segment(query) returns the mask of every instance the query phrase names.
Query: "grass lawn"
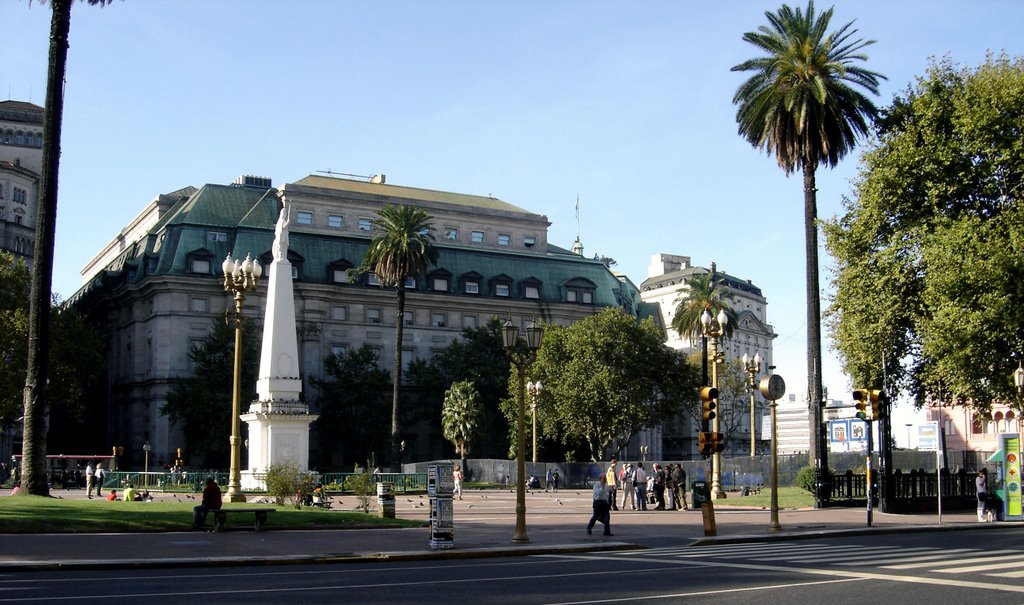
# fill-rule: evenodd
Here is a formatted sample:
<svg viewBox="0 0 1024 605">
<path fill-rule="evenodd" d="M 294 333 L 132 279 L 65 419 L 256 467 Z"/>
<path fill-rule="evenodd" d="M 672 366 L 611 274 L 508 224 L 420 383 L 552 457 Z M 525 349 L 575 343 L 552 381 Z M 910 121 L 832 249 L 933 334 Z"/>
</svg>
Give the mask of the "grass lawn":
<svg viewBox="0 0 1024 605">
<path fill-rule="evenodd" d="M 153 502 L 124 502 L 120 501 L 64 499 L 20 495 L 0 498 L 0 533 L 142 532 L 151 531 L 186 531 L 191 529 L 192 509 L 198 502 L 193 500 L 180 501 L 164 496 Z M 267 517 L 267 529 L 333 529 L 378 527 L 426 527 L 425 522 L 399 519 L 386 519 L 358 512 L 312 508 L 295 509 L 291 506 L 258 505 L 225 503 L 223 508 L 267 508 L 276 511 Z M 234 520 L 229 517 L 229 525 L 243 522 L 242 518 Z M 207 524 L 212 524 L 212 517 L 208 517 Z"/>
<path fill-rule="evenodd" d="M 792 486 L 779 486 L 778 491 L 778 504 L 780 509 L 812 508 L 814 504 L 814 495 L 801 488 Z M 769 486 L 764 486 L 759 495 L 740 496 L 738 492 L 730 492 L 725 500 L 716 501 L 716 507 L 730 506 L 761 507 L 765 509 L 770 508 L 770 498 L 771 492 Z"/>
</svg>

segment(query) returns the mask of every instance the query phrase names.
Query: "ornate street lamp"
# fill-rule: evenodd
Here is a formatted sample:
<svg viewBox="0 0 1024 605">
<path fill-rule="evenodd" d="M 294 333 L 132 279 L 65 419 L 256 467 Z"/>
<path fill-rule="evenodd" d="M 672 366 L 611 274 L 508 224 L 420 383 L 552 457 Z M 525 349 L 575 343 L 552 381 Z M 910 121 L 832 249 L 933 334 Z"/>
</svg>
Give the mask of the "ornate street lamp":
<svg viewBox="0 0 1024 605">
<path fill-rule="evenodd" d="M 761 359 L 759 353 L 756 353 L 752 360 L 746 352 L 742 357 L 742 361 L 744 368 L 748 375 L 748 387 L 750 390 L 750 456 L 755 458 L 756 452 L 755 409 L 755 396 L 757 387 L 756 382 L 756 375 L 760 372 L 761 366 Z"/>
<path fill-rule="evenodd" d="M 151 450 L 151 446 L 148 441 L 143 444 L 142 448 L 144 452 L 144 480 L 146 485 L 148 486 L 149 477 L 148 476 L 148 465 L 149 453 Z"/>
<path fill-rule="evenodd" d="M 720 309 L 717 315 L 714 319 L 706 307 L 700 318 L 703 335 L 709 339 L 709 359 L 712 369 L 711 387 L 718 389 L 718 374 L 717 370 L 718 364 L 724 362 L 725 354 L 720 348 L 721 340 L 725 333 L 728 322 L 728 317 L 724 309 Z M 713 452 L 712 457 L 712 478 L 711 495 L 712 499 L 723 499 L 726 495 L 722 487 L 721 476 L 721 452 Z M 712 421 L 711 432 L 720 434 L 720 412 Z"/>
<path fill-rule="evenodd" d="M 1015 386 L 1020 396 L 1024 396 L 1024 368 L 1021 361 L 1019 361 L 1018 369 L 1014 371 L 1013 376 Z"/>
<path fill-rule="evenodd" d="M 248 254 L 244 261 L 233 260 L 229 253 L 222 265 L 225 290 L 233 292 L 235 305 L 234 311 L 235 329 L 235 338 L 232 409 L 230 447 L 230 468 L 227 495 L 229 502 L 246 502 L 240 484 L 241 444 L 240 429 L 241 366 L 243 306 L 246 293 L 255 289 L 262 274 L 262 266 L 257 262 L 252 260 Z"/>
<path fill-rule="evenodd" d="M 537 461 L 537 401 L 543 389 L 542 383 L 539 380 L 535 382 L 531 381 L 527 383 L 526 388 L 531 400 L 532 422 L 532 461 L 535 465 Z"/>
<path fill-rule="evenodd" d="M 529 367 L 536 359 L 536 353 L 540 346 L 543 334 L 543 327 L 531 320 L 525 328 L 527 353 L 519 353 L 519 328 L 508 318 L 501 327 L 503 347 L 510 362 L 516 367 L 518 376 L 518 434 L 517 457 L 516 526 L 513 541 L 517 543 L 528 543 L 529 539 L 526 532 L 525 515 L 526 511 L 525 496 L 525 409 L 526 373 Z"/>
</svg>

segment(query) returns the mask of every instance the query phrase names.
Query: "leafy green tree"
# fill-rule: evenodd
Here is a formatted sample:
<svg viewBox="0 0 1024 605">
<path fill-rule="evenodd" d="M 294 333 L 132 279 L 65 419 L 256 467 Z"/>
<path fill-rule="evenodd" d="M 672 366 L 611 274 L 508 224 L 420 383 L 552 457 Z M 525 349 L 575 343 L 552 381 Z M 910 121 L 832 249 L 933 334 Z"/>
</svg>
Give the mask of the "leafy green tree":
<svg viewBox="0 0 1024 605">
<path fill-rule="evenodd" d="M 442 405 L 446 390 L 454 383 L 465 380 L 471 382 L 479 393 L 480 411 L 478 422 L 479 438 L 474 450 L 478 457 L 502 457 L 507 450 L 508 422 L 500 409 L 501 401 L 508 394 L 509 364 L 503 348 L 500 331 L 501 322 L 493 316 L 486 325 L 463 331 L 461 337 L 436 354 L 429 360 L 418 360 L 411 363 L 407 373 L 409 382 L 420 391 L 422 407 L 429 415 L 426 422 L 430 426 L 440 426 Z"/>
<path fill-rule="evenodd" d="M 407 280 L 422 275 L 429 267 L 437 263 L 439 253 L 433 242 L 432 227 L 429 215 L 418 208 L 403 205 L 399 206 L 385 206 L 374 221 L 375 232 L 363 262 L 355 273 L 374 272 L 384 287 L 395 287 L 397 308 L 395 327 L 395 346 L 393 362 L 393 392 L 391 426 L 391 466 L 397 470 L 401 457 L 400 445 L 401 441 L 399 403 L 402 368 L 402 349 Z"/>
<path fill-rule="evenodd" d="M 743 39 L 762 51 L 763 55 L 734 66 L 731 70 L 753 73 L 734 94 L 740 135 L 753 145 L 773 155 L 786 175 L 798 170 L 803 172 L 807 310 L 807 358 L 808 392 L 812 402 L 823 401 L 821 365 L 821 325 L 815 172 L 819 164 L 833 167 L 853 149 L 858 137 L 867 135 L 878 110 L 858 89 L 876 94 L 881 75 L 860 66 L 867 58 L 861 51 L 875 41 L 853 38 L 857 32 L 851 21 L 834 32 L 828 32 L 834 9 L 816 13 L 813 1 L 809 1 L 806 11 L 784 5 L 775 12 L 764 13 L 769 23 L 743 35 Z M 814 405 L 814 427 L 820 424 L 820 406 Z"/>
<path fill-rule="evenodd" d="M 26 365 L 24 389 L 22 485 L 24 495 L 49 495 L 48 479 L 46 475 L 46 418 L 49 402 L 48 393 L 50 353 L 50 315 L 60 149 L 66 69 L 72 0 L 49 0 L 52 6 L 46 98 L 44 114 L 42 171 L 36 217 L 31 294 L 28 318 L 28 353 Z M 105 5 L 109 0 L 87 0 L 92 5 Z"/>
<path fill-rule="evenodd" d="M 92 443 L 85 437 L 93 427 L 87 426 L 82 430 L 90 395 L 100 373 L 96 370 L 103 365 L 103 348 L 99 335 L 79 314 L 55 298 L 50 313 L 51 324 L 49 405 L 51 437 L 61 428 L 54 418 L 63 418 L 66 432 L 79 435 L 78 440 L 65 438 L 62 442 L 66 447 L 85 447 Z M 28 352 L 29 269 L 24 261 L 5 251 L 0 251 L 0 362 L 0 424 L 9 426 L 21 410 Z"/>
<path fill-rule="evenodd" d="M 992 399 L 1012 400 L 1015 393 L 1010 377 L 1024 351 L 1024 328 L 1019 319 L 1024 300 L 1024 208 L 1020 201 L 1024 159 L 1019 133 L 1024 132 L 1024 59 L 990 55 L 979 68 L 960 68 L 947 58 L 932 64 L 926 74 L 887 107 L 878 128 L 878 139 L 863 157 L 854 198 L 846 201 L 844 215 L 826 224 L 826 243 L 836 260 L 835 297 L 829 310 L 828 322 L 846 371 L 862 386 L 884 386 L 910 392 L 919 405 L 930 398 L 986 408 Z"/>
<path fill-rule="evenodd" d="M 160 411 L 162 415 L 167 416 L 172 426 L 181 428 L 185 441 L 185 450 L 190 453 L 190 461 L 193 465 L 220 468 L 227 468 L 229 460 L 229 441 L 227 437 L 231 434 L 231 424 L 235 337 L 233 322 L 215 320 L 208 336 L 200 343 L 193 346 L 189 355 L 193 370 L 192 375 L 177 382 L 173 387 Z M 256 376 L 259 359 L 259 342 L 253 322 L 245 320 L 242 324 L 242 350 L 241 402 L 256 400 Z"/>
<path fill-rule="evenodd" d="M 665 346 L 663 335 L 650 319 L 639 322 L 619 309 L 607 308 L 568 327 L 547 325 L 536 363 L 532 367 L 532 380 L 540 379 L 544 385 L 538 405 L 538 422 L 547 434 L 556 436 L 564 443 L 583 443 L 592 461 L 601 460 L 612 445 L 618 443 L 612 453 L 616 453 L 640 430 L 657 425 L 675 415 L 681 407 L 694 398 L 699 381 L 698 372 L 681 354 Z M 515 399 L 518 380 L 512 375 L 509 382 L 513 397 L 504 402 L 503 408 L 510 419 L 517 413 Z"/>
<path fill-rule="evenodd" d="M 461 460 L 465 460 L 471 444 L 476 438 L 478 431 L 478 422 L 481 410 L 478 392 L 470 381 L 460 381 L 453 384 L 450 389 L 446 392 L 442 412 L 442 425 L 445 438 L 454 444 Z"/>
<path fill-rule="evenodd" d="M 314 426 L 317 438 L 318 463 L 321 467 L 342 468 L 348 461 L 365 460 L 370 453 L 386 448 L 389 442 L 386 429 L 388 418 L 387 393 L 390 382 L 389 373 L 379 367 L 379 360 L 375 351 L 366 344 L 357 349 L 328 356 L 324 362 L 323 378 L 311 378 L 312 384 L 319 389 L 319 417 Z"/>
</svg>

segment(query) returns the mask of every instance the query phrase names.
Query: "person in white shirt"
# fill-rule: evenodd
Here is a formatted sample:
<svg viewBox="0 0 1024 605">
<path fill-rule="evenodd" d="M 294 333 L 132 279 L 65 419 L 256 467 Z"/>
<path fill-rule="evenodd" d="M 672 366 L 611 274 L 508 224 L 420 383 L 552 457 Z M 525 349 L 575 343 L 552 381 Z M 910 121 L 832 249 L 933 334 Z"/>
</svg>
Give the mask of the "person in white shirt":
<svg viewBox="0 0 1024 605">
<path fill-rule="evenodd" d="M 594 526 L 596 522 L 601 522 L 604 526 L 604 536 L 613 536 L 610 530 L 610 509 L 606 475 L 602 474 L 594 485 L 593 490 L 593 514 L 587 526 L 587 533 L 591 534 Z"/>
<path fill-rule="evenodd" d="M 647 492 L 648 476 L 644 468 L 643 463 L 638 463 L 634 476 L 635 493 L 637 506 L 639 510 L 647 511 Z"/>
</svg>

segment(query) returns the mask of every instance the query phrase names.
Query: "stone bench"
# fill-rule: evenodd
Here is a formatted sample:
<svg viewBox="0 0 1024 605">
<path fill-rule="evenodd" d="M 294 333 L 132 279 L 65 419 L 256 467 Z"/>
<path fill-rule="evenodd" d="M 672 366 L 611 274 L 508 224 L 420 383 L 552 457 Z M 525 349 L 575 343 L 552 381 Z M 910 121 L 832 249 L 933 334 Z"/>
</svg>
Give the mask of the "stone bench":
<svg viewBox="0 0 1024 605">
<path fill-rule="evenodd" d="M 228 515 L 253 514 L 255 517 L 254 530 L 258 532 L 265 531 L 265 526 L 268 514 L 274 512 L 274 509 L 264 508 L 222 508 L 222 509 L 208 511 L 213 517 L 214 531 L 220 532 L 225 530 Z"/>
</svg>

